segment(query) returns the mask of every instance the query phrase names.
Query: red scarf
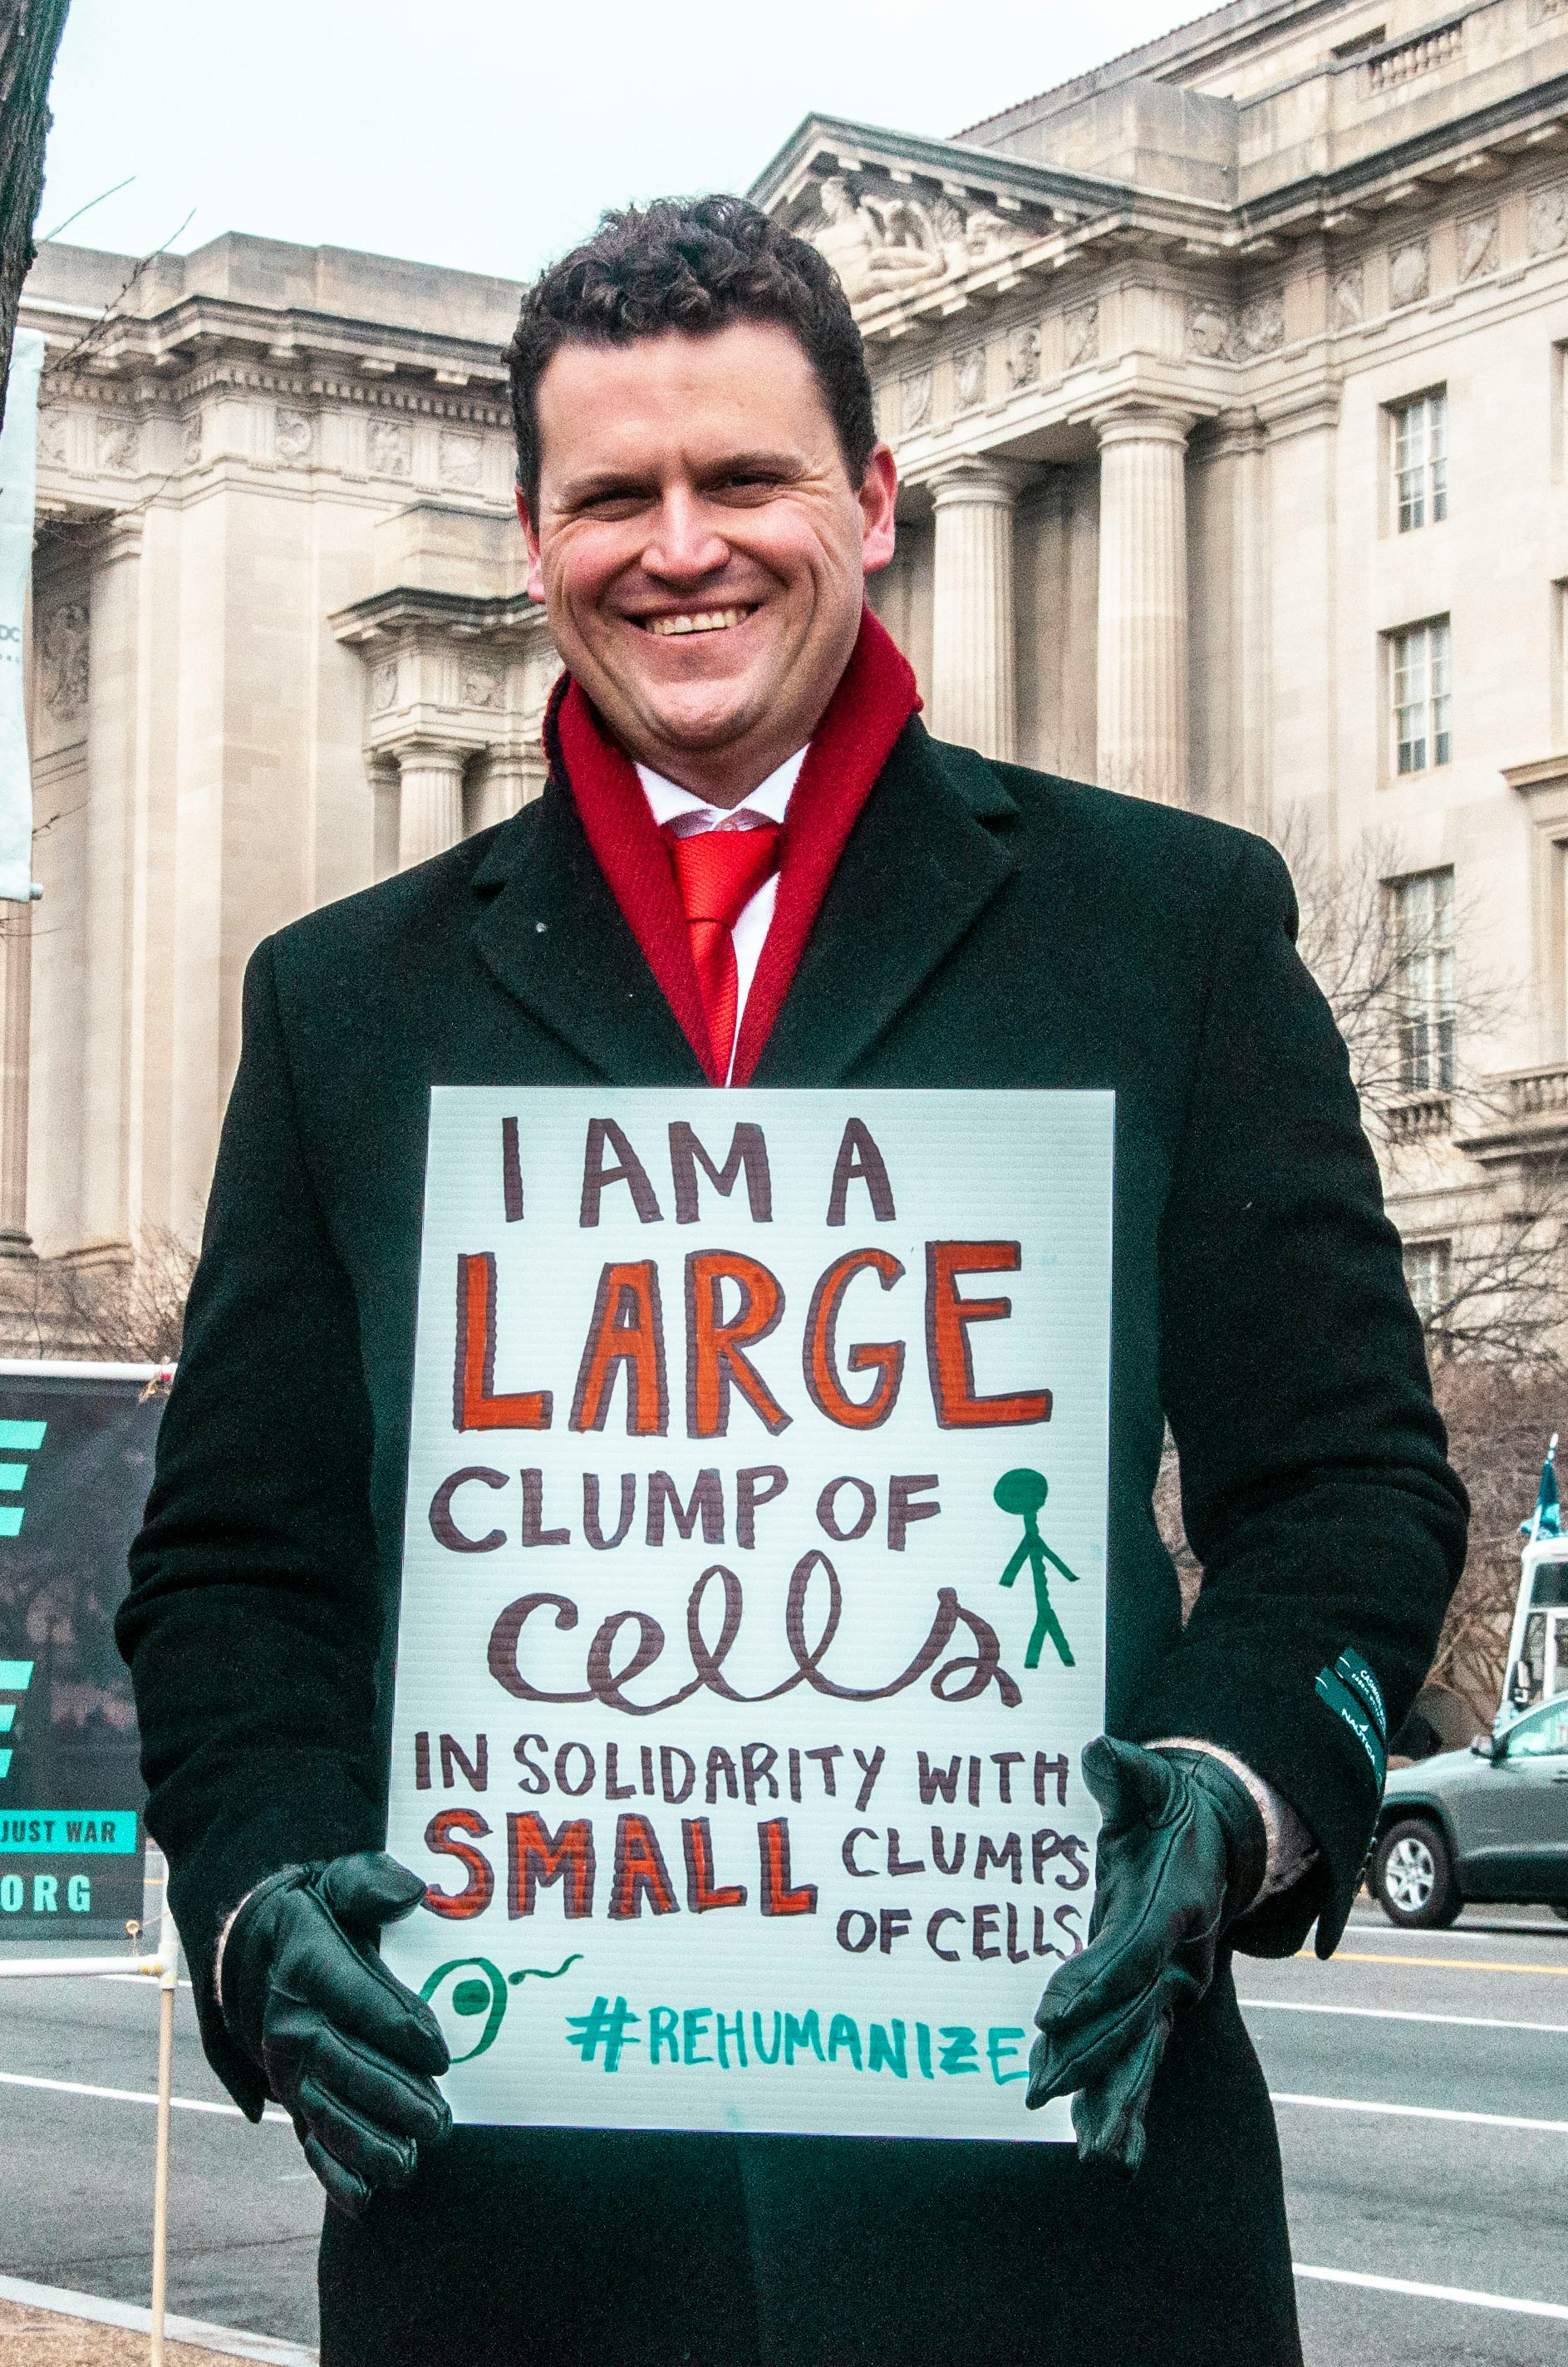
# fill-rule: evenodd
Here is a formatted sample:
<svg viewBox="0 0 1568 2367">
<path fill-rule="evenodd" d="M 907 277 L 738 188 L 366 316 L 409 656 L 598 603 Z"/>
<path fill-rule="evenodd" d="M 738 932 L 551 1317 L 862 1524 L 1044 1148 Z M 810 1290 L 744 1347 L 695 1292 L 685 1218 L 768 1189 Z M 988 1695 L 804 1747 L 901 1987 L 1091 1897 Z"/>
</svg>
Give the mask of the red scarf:
<svg viewBox="0 0 1568 2367">
<path fill-rule="evenodd" d="M 921 703 L 912 669 L 867 607 L 853 652 L 811 741 L 786 810 L 775 909 L 743 1013 L 731 1080 L 738 1086 L 749 1082 L 788 991 L 831 877 L 859 813 L 905 724 Z M 724 1082 L 715 1070 L 684 912 L 670 859 L 632 762 L 608 735 L 579 683 L 568 675 L 553 692 L 545 725 L 546 748 L 559 759 L 592 852 L 667 1001 L 713 1084 Z"/>
</svg>

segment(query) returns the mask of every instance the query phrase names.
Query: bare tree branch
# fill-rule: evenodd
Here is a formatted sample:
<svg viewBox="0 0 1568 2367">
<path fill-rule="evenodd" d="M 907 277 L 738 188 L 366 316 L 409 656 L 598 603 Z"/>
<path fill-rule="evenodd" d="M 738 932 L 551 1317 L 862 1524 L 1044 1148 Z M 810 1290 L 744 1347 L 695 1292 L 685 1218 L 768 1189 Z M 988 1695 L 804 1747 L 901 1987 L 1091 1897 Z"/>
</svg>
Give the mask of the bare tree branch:
<svg viewBox="0 0 1568 2367">
<path fill-rule="evenodd" d="M 8 0 L 0 10 L 0 425 L 4 422 L 5 398 L 21 289 L 36 257 L 34 232 L 43 180 L 45 148 L 51 119 L 47 101 L 50 81 L 69 8 L 69 0 Z"/>
<path fill-rule="evenodd" d="M 25 1353 L 119 1363 L 175 1364 L 180 1352 L 185 1305 L 196 1263 L 195 1252 L 169 1229 L 154 1227 L 144 1230 L 134 1255 L 122 1263 L 80 1266 L 62 1260 L 44 1260 L 9 1279 L 7 1331 Z"/>
</svg>

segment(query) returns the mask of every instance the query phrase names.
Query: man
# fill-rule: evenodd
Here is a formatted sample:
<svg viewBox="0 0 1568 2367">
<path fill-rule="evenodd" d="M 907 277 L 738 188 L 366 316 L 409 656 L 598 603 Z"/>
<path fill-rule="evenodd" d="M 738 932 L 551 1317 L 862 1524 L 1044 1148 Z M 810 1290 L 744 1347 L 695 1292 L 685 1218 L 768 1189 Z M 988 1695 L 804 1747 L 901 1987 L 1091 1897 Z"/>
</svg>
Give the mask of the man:
<svg viewBox="0 0 1568 2367">
<path fill-rule="evenodd" d="M 547 726 L 551 778 L 537 806 L 431 864 L 294 925 L 259 948 L 186 1335 L 120 1636 L 137 1677 L 152 1829 L 166 1851 L 210 2059 L 247 2111 L 281 2096 L 329 2192 L 321 2274 L 325 2367 L 402 2360 L 762 2367 L 881 2361 L 1186 2366 L 1299 2360 L 1278 2153 L 1265 2090 L 1235 2007 L 1228 1949 L 1332 1948 L 1353 1897 L 1377 1809 L 1386 1735 L 1416 1695 L 1462 1556 L 1463 1516 L 1340 1045 L 1294 950 L 1289 880 L 1262 843 L 1198 819 L 1004 766 L 927 737 L 910 671 L 863 606 L 863 578 L 892 556 L 896 482 L 846 300 L 820 256 L 737 199 L 615 216 L 530 292 L 510 355 L 529 573 L 569 671 Z M 1088 1762 L 1103 1806 L 1098 1938 L 1046 1991 L 1030 2098 L 1076 2090 L 1079 2147 L 446 2128 L 435 2023 L 380 1967 L 374 1937 L 423 1887 L 380 1856 L 428 1091 L 433 1084 L 693 1083 L 1116 1089 L 1117 1114 L 1108 1727 Z M 1206 1584 L 1188 1627 L 1149 1503 L 1168 1416 Z"/>
</svg>

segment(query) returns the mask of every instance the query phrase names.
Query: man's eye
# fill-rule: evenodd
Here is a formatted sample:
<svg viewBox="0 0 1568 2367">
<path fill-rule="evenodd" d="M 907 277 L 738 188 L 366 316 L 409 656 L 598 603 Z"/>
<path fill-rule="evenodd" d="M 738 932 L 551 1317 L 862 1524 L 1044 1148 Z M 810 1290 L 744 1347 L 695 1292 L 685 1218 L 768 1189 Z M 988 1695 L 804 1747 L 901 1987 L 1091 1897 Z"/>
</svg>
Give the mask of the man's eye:
<svg viewBox="0 0 1568 2367">
<path fill-rule="evenodd" d="M 647 496 L 632 489 L 609 490 L 589 497 L 578 505 L 579 515 L 614 518 L 628 516 L 646 505 Z"/>
</svg>

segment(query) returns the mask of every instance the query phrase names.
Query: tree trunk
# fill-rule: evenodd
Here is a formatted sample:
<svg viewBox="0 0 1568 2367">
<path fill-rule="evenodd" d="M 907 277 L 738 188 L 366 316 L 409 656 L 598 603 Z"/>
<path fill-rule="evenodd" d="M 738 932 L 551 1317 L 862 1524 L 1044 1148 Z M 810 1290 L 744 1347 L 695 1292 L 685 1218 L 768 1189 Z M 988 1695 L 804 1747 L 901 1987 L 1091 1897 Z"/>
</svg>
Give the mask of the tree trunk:
<svg viewBox="0 0 1568 2367">
<path fill-rule="evenodd" d="M 49 84 L 71 0 L 0 0 L 0 425 L 4 422 L 5 393 L 21 288 L 36 256 L 33 233 L 43 181 L 45 143 L 51 119 L 47 105 Z"/>
</svg>

